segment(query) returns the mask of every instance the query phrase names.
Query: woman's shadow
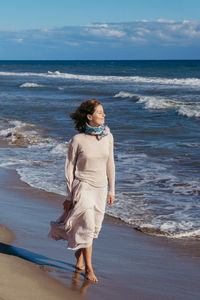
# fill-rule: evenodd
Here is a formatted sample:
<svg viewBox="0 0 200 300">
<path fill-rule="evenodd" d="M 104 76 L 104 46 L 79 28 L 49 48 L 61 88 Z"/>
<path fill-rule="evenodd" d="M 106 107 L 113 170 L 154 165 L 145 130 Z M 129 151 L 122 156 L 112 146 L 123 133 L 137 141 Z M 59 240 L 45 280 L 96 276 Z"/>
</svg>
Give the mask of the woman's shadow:
<svg viewBox="0 0 200 300">
<path fill-rule="evenodd" d="M 21 248 L 13 246 L 0 242 L 0 253 L 1 253 L 18 257 L 23 259 L 34 263 L 40 266 L 48 266 L 49 268 L 49 270 L 56 268 L 56 269 L 60 269 L 68 271 L 72 271 L 71 267 L 72 268 L 76 267 L 72 264 L 51 258 L 48 257 L 37 253 L 32 252 L 23 248 Z M 65 265 L 65 267 L 61 266 L 55 263 L 60 263 Z"/>
<path fill-rule="evenodd" d="M 38 265 L 39 265 L 40 269 L 44 270 L 45 271 L 51 272 L 60 270 L 61 271 L 66 271 L 72 273 L 72 289 L 79 291 L 81 294 L 85 294 L 88 287 L 89 287 L 90 283 L 88 280 L 84 279 L 81 287 L 79 287 L 78 282 L 81 278 L 83 274 L 80 273 L 82 272 L 74 271 L 75 267 L 75 265 L 59 260 L 51 258 L 25 249 L 9 245 L 5 243 L 0 242 L 0 253 L 4 254 L 9 255 L 15 256 L 30 262 L 32 262 Z M 59 264 L 64 264 L 64 266 L 60 266 Z"/>
</svg>

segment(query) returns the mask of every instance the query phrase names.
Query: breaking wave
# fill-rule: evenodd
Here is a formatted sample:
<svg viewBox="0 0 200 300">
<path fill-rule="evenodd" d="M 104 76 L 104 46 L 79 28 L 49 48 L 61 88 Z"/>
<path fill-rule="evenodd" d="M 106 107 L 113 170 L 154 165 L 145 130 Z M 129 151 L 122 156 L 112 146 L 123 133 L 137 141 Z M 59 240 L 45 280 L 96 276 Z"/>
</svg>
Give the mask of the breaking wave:
<svg viewBox="0 0 200 300">
<path fill-rule="evenodd" d="M 178 109 L 178 114 L 181 115 L 186 116 L 190 118 L 192 117 L 199 118 L 200 118 L 200 105 L 194 105 L 193 107 L 183 106 Z"/>
<path fill-rule="evenodd" d="M 20 85 L 21 88 L 40 88 L 45 86 L 43 85 L 42 85 L 35 83 L 27 82 Z"/>
<path fill-rule="evenodd" d="M 180 115 L 190 117 L 194 117 L 199 118 L 200 116 L 200 104 L 196 102 L 187 102 L 174 100 L 162 97 L 143 96 L 136 102 L 144 104 L 144 108 L 148 110 L 160 110 L 173 109 Z"/>
<path fill-rule="evenodd" d="M 53 72 L 49 71 L 46 73 L 24 72 L 0 72 L 0 76 L 11 76 L 32 77 L 37 77 L 54 78 L 69 79 L 73 79 L 87 81 L 97 81 L 102 82 L 106 81 L 113 82 L 126 82 L 147 83 L 156 84 L 169 85 L 173 85 L 190 86 L 200 87 L 200 79 L 198 78 L 172 78 L 174 79 L 166 78 L 154 77 L 132 76 L 116 76 L 86 75 L 76 74 L 66 73 L 62 73 L 58 71 Z"/>
<path fill-rule="evenodd" d="M 131 98 L 135 100 L 139 100 L 140 97 L 136 95 L 129 92 L 121 91 L 113 96 L 115 97 L 113 98 Z"/>
</svg>

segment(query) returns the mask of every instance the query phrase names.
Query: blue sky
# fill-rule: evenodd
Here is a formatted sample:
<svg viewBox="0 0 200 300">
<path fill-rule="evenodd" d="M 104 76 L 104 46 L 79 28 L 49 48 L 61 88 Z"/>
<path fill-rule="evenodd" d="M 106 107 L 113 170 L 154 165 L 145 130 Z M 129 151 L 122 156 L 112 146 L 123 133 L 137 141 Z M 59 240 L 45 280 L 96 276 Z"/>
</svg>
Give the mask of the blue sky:
<svg viewBox="0 0 200 300">
<path fill-rule="evenodd" d="M 200 7 L 200 0 L 132 0 L 92 0 L 56 0 L 33 0 L 25 0 L 8 1 L 0 1 L 0 59 L 200 59 L 200 21 L 199 17 Z"/>
</svg>

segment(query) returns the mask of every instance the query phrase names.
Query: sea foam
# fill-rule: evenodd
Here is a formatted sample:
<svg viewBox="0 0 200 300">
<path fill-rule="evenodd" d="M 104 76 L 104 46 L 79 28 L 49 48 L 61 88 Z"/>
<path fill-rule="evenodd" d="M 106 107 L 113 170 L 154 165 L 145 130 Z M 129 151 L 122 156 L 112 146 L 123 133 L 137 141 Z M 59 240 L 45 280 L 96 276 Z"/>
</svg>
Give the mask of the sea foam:
<svg viewBox="0 0 200 300">
<path fill-rule="evenodd" d="M 39 127 L 33 124 L 20 121 L 21 120 L 8 120 L 7 122 L 7 126 L 0 130 L 0 136 L 4 137 L 10 144 L 13 144 L 19 146 L 25 147 L 30 146 L 37 145 L 37 147 L 40 147 L 40 145 L 49 144 L 53 144 L 54 141 L 53 138 L 48 137 L 44 137 L 43 134 L 41 127 Z"/>
<path fill-rule="evenodd" d="M 159 236 L 165 236 L 169 238 L 179 239 L 184 238 L 196 238 L 200 239 L 200 228 L 195 229 L 193 229 L 193 226 L 197 226 L 191 222 L 181 222 L 179 223 L 170 221 L 168 222 L 159 223 L 155 224 L 149 223 L 138 225 L 135 226 L 135 229 L 147 234 Z M 200 223 L 199 226 L 200 227 Z"/>
<path fill-rule="evenodd" d="M 193 107 L 183 106 L 181 106 L 178 110 L 178 114 L 184 116 L 188 116 L 186 117 L 192 118 L 190 117 L 200 118 L 200 105 L 194 105 Z"/>
<path fill-rule="evenodd" d="M 177 108 L 178 105 L 180 105 L 180 102 L 177 102 L 173 100 L 162 97 L 145 96 L 141 96 L 138 102 L 139 103 L 143 103 L 146 110 L 147 109 L 156 109 L 154 110 L 170 109 Z M 184 103 L 185 102 L 181 103 L 184 104 Z"/>
</svg>

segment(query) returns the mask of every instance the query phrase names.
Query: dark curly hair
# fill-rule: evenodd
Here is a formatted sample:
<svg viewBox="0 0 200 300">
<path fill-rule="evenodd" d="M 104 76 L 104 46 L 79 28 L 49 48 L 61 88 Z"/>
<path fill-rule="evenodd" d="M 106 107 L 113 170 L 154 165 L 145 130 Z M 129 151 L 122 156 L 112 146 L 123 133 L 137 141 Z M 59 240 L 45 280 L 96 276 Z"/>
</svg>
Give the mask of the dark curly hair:
<svg viewBox="0 0 200 300">
<path fill-rule="evenodd" d="M 85 132 L 86 126 L 86 122 L 88 122 L 87 115 L 90 114 L 92 115 L 98 105 L 102 105 L 100 101 L 96 99 L 90 99 L 86 101 L 85 101 L 77 108 L 75 112 L 70 114 L 70 116 L 74 122 L 75 124 L 75 129 L 77 129 L 80 133 Z"/>
</svg>

